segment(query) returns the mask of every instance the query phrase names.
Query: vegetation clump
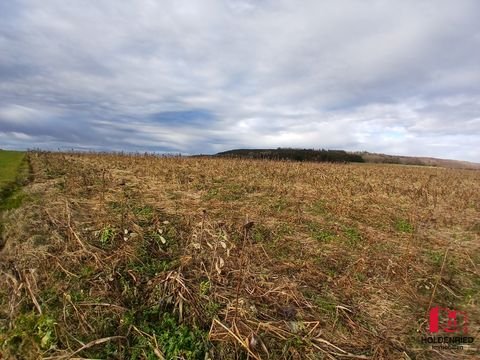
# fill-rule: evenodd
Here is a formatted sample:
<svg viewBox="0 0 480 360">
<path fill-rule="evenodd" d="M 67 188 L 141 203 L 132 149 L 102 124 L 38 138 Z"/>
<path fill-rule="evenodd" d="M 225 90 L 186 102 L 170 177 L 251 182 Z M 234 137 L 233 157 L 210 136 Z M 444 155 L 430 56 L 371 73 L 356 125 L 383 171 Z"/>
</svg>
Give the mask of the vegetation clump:
<svg viewBox="0 0 480 360">
<path fill-rule="evenodd" d="M 236 149 L 218 153 L 217 156 L 240 158 L 277 160 L 283 160 L 319 162 L 365 162 L 361 155 L 350 153 L 343 150 L 307 149 L 283 148 L 278 148 L 276 149 Z"/>
</svg>

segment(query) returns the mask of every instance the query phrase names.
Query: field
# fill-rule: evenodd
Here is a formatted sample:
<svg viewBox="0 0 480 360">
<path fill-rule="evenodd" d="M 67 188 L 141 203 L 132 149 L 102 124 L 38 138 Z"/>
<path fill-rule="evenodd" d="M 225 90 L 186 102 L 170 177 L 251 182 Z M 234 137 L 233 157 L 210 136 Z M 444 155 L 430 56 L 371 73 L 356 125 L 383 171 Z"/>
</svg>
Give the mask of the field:
<svg viewBox="0 0 480 360">
<path fill-rule="evenodd" d="M 0 190 L 6 186 L 6 185 L 15 181 L 18 171 L 19 166 L 21 165 L 22 161 L 26 154 L 22 152 L 0 150 Z"/>
<path fill-rule="evenodd" d="M 4 212 L 4 247 L 0 254 L 0 350 L 5 358 L 219 359 L 478 359 L 480 306 L 480 171 L 393 165 L 306 163 L 234 159 L 139 156 L 104 154 L 32 153 L 28 154 L 33 180 L 22 189 L 26 197 L 19 207 Z M 442 349 L 420 342 L 428 333 L 428 310 L 435 305 L 463 311 L 469 316 L 468 333 L 476 341 L 459 349 Z"/>
<path fill-rule="evenodd" d="M 3 246 L 3 220 L 2 211 L 8 209 L 14 208 L 20 205 L 23 195 L 19 188 L 28 177 L 28 167 L 25 158 L 25 153 L 17 151 L 8 151 L 0 150 L 0 250 Z"/>
</svg>

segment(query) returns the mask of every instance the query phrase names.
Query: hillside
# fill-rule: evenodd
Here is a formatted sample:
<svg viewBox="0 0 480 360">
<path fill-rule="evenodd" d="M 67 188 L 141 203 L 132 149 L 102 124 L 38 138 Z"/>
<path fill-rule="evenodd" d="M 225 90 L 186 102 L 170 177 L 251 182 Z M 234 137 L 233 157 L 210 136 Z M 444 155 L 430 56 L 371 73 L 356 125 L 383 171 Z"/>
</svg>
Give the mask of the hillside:
<svg viewBox="0 0 480 360">
<path fill-rule="evenodd" d="M 480 170 L 480 163 L 476 163 L 464 161 L 433 158 L 429 157 L 402 156 L 363 152 L 349 152 L 342 150 L 327 150 L 323 149 L 319 150 L 309 149 L 283 148 L 275 149 L 234 149 L 218 153 L 214 156 L 238 158 L 255 159 L 287 160 L 298 161 L 325 162 L 355 162 L 378 163 L 443 167 L 447 168 L 468 169 Z"/>
<path fill-rule="evenodd" d="M 411 165 L 434 166 L 449 168 L 468 169 L 473 169 L 477 170 L 480 169 L 480 163 L 476 163 L 464 161 L 455 160 L 443 159 L 428 157 L 424 157 L 402 156 L 381 154 L 364 152 L 356 152 L 355 154 L 361 155 L 365 162 L 372 163 L 385 163 L 398 164 Z"/>
</svg>

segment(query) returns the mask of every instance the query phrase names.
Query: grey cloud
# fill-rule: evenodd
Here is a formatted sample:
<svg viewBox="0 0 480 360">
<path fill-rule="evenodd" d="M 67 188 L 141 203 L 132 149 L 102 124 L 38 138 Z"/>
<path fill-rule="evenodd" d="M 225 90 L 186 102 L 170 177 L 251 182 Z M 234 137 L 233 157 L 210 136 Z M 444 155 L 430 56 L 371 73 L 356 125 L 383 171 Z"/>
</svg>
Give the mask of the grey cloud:
<svg viewBox="0 0 480 360">
<path fill-rule="evenodd" d="M 49 147 L 70 146 L 111 149 L 195 152 L 214 152 L 233 147 L 287 146 L 328 147 L 448 157 L 480 161 L 480 152 L 471 146 L 480 140 L 479 116 L 480 80 L 480 29 L 477 18 L 480 4 L 473 0 L 401 1 L 293 1 L 209 0 L 202 2 L 184 0 L 156 2 L 147 1 L 125 2 L 100 0 L 88 6 L 81 2 L 19 0 L 0 3 L 0 141 L 11 147 L 29 147 L 33 144 Z M 30 121 L 12 118 L 13 109 L 30 109 L 37 114 Z"/>
</svg>

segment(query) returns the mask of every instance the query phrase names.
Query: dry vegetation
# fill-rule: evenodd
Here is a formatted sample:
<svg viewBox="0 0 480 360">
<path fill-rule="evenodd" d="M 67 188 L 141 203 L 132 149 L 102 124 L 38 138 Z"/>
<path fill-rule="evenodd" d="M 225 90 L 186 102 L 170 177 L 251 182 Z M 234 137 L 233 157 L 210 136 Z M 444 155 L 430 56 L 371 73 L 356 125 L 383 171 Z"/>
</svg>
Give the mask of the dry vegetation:
<svg viewBox="0 0 480 360">
<path fill-rule="evenodd" d="M 480 172 L 474 171 L 380 165 L 343 165 L 203 158 L 161 158 L 150 156 L 90 155 L 47 153 L 31 153 L 30 158 L 34 179 L 24 190 L 27 200 L 17 209 L 7 211 L 4 235 L 7 241 L 0 255 L 0 344 L 4 357 L 64 359 L 74 357 L 90 358 L 293 359 L 461 359 L 478 357 L 480 306 Z M 420 343 L 420 337 L 427 332 L 427 310 L 434 304 L 465 310 L 470 316 L 469 335 L 476 337 L 475 345 L 459 350 L 433 350 Z"/>
</svg>

